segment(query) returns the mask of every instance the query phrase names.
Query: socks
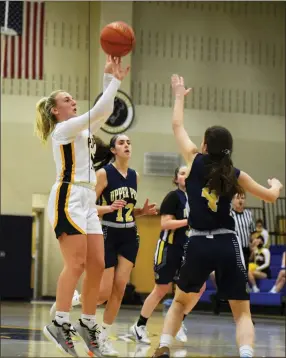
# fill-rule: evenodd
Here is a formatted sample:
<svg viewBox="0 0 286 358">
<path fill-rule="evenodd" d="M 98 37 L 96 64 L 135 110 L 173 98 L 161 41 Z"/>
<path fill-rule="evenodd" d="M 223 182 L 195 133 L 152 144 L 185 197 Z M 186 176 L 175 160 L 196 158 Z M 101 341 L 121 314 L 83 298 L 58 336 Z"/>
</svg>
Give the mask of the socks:
<svg viewBox="0 0 286 358">
<path fill-rule="evenodd" d="M 248 357 L 253 357 L 253 350 L 251 346 L 246 345 L 239 347 L 240 356 L 241 358 Z"/>
<path fill-rule="evenodd" d="M 162 334 L 160 340 L 159 348 L 164 347 L 170 347 L 172 344 L 174 338 L 171 335 L 167 334 Z"/>
<path fill-rule="evenodd" d="M 137 327 L 144 326 L 146 326 L 148 319 L 149 318 L 146 318 L 141 315 L 140 315 L 139 319 L 137 323 Z"/>
<path fill-rule="evenodd" d="M 61 325 L 64 323 L 68 323 L 70 322 L 70 318 L 69 317 L 70 313 L 68 312 L 66 312 L 56 311 L 55 319 L 58 324 Z"/>
<path fill-rule="evenodd" d="M 275 284 L 272 289 L 271 288 L 270 293 L 277 293 Z"/>
<path fill-rule="evenodd" d="M 94 315 L 81 314 L 81 319 L 84 325 L 85 324 L 90 330 L 96 323 L 96 316 Z"/>
</svg>

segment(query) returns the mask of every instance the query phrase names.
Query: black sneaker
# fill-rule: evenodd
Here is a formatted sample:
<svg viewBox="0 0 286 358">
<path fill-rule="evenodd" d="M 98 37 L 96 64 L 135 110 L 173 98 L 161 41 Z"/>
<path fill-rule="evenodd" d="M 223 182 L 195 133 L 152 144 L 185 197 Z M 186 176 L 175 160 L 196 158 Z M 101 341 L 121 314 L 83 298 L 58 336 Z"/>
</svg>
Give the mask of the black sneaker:
<svg viewBox="0 0 286 358">
<path fill-rule="evenodd" d="M 72 335 L 76 335 L 76 331 L 75 330 L 70 323 L 63 323 L 61 326 L 56 320 L 52 320 L 53 323 L 45 326 L 43 330 L 44 334 L 50 341 L 54 342 L 59 350 L 67 356 L 69 356 L 78 357 L 77 353 L 76 353 L 72 339 Z"/>
</svg>

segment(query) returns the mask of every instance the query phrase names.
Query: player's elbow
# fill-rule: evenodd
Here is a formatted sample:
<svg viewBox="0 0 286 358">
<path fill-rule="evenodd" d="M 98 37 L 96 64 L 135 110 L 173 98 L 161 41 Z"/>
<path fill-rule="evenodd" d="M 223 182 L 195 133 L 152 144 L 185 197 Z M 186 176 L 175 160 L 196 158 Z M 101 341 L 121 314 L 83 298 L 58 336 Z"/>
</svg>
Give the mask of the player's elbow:
<svg viewBox="0 0 286 358">
<path fill-rule="evenodd" d="M 166 222 L 162 222 L 161 220 L 161 230 L 168 230 L 169 228 L 167 223 Z"/>
<path fill-rule="evenodd" d="M 183 127 L 183 123 L 181 121 L 173 120 L 172 124 L 172 128 L 174 132 L 174 133 L 179 130 Z"/>
<path fill-rule="evenodd" d="M 169 220 L 165 220 L 164 218 L 161 218 L 161 230 L 169 230 L 170 228 L 170 224 Z"/>
</svg>

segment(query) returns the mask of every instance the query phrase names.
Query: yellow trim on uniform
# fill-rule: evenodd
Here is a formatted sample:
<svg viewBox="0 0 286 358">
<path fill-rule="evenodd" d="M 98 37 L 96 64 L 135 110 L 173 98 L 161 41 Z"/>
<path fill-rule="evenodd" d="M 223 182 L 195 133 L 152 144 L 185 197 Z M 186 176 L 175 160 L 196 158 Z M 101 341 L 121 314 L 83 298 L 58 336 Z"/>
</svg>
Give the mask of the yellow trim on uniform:
<svg viewBox="0 0 286 358">
<path fill-rule="evenodd" d="M 174 238 L 174 231 L 171 231 L 168 238 L 168 244 L 173 244 Z"/>
<path fill-rule="evenodd" d="M 56 193 L 55 206 L 55 215 L 53 229 L 55 229 L 57 225 L 58 221 L 58 205 L 60 189 L 62 185 L 62 183 L 61 182 L 58 186 Z M 62 162 L 62 167 L 61 171 L 60 180 L 63 180 L 63 177 L 65 169 L 65 159 L 64 154 L 63 145 L 60 145 L 60 150 Z"/>
<path fill-rule="evenodd" d="M 71 143 L 72 160 L 73 165 L 72 166 L 71 181 L 72 184 L 74 182 L 75 170 L 75 153 L 74 142 Z"/>
<path fill-rule="evenodd" d="M 106 206 L 107 204 L 107 202 L 103 195 L 101 196 L 102 198 L 102 202 L 101 206 Z"/>
<path fill-rule="evenodd" d="M 58 186 L 56 193 L 55 206 L 55 215 L 53 229 L 55 229 L 57 225 L 58 221 L 58 205 L 59 199 L 60 189 L 62 185 L 62 184 L 61 182 Z"/>
<path fill-rule="evenodd" d="M 71 218 L 68 211 L 68 207 L 70 194 L 71 192 L 72 184 L 69 184 L 68 187 L 67 193 L 64 210 L 67 218 L 70 224 L 80 232 L 85 235 L 86 235 L 86 232 L 81 229 Z M 71 143 L 72 161 L 71 178 L 71 183 L 75 182 L 74 181 L 75 171 L 75 157 L 74 142 Z"/>
<path fill-rule="evenodd" d="M 60 181 L 63 180 L 65 168 L 65 158 L 64 154 L 63 145 L 60 145 L 60 150 L 62 162 L 62 168 L 60 177 Z"/>
<path fill-rule="evenodd" d="M 159 265 L 161 264 L 163 255 L 164 248 L 165 242 L 163 241 L 161 241 L 159 248 L 158 254 L 158 258 L 156 264 Z"/>
</svg>

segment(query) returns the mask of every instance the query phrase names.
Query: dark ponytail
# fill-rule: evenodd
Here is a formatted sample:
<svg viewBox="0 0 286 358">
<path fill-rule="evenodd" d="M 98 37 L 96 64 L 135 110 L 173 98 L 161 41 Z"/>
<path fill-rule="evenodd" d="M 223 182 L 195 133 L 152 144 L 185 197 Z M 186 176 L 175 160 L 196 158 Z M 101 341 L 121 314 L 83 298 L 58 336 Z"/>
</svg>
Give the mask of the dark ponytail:
<svg viewBox="0 0 286 358">
<path fill-rule="evenodd" d="M 208 154 L 205 158 L 206 169 L 205 182 L 210 191 L 215 191 L 218 196 L 225 196 L 231 199 L 236 194 L 243 194 L 244 192 L 238 183 L 236 174 L 231 157 L 233 146 L 233 140 L 230 132 L 226 128 L 218 126 L 214 126 L 206 129 L 204 141 L 206 145 Z"/>
<path fill-rule="evenodd" d="M 114 154 L 110 151 L 112 150 L 110 149 L 115 147 L 115 143 L 118 136 L 119 135 L 116 135 L 111 138 L 109 145 L 108 145 L 100 138 L 96 136 L 94 136 L 96 147 L 96 152 L 92 159 L 93 163 L 93 167 L 95 171 L 96 171 L 100 169 L 114 160 Z"/>
<path fill-rule="evenodd" d="M 174 176 L 172 182 L 174 185 L 178 185 L 176 181 L 178 177 L 178 172 L 179 174 L 180 167 L 178 167 L 175 169 Z"/>
</svg>

